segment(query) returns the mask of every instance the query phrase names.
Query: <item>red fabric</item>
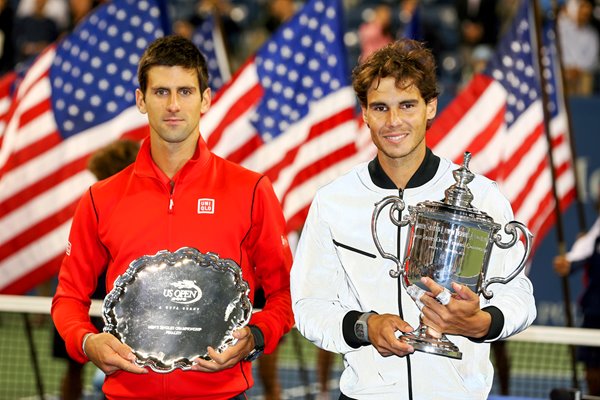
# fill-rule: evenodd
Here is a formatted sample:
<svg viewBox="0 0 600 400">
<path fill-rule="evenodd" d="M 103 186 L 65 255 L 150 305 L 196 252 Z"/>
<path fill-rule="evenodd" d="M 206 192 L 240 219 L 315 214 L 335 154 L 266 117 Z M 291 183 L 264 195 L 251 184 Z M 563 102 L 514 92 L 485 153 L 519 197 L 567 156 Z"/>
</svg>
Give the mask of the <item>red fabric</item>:
<svg viewBox="0 0 600 400">
<path fill-rule="evenodd" d="M 265 335 L 266 352 L 273 351 L 279 340 L 293 325 L 289 287 L 289 271 L 291 267 L 291 253 L 285 235 L 285 223 L 279 202 L 267 178 L 216 156 L 210 152 L 202 138 L 195 156 L 170 181 L 151 161 L 149 138 L 144 143 L 134 164 L 111 178 L 94 184 L 83 197 L 76 211 L 69 239 L 69 254 L 64 258 L 59 275 L 59 283 L 52 307 L 52 315 L 59 331 L 65 340 L 69 354 L 78 362 L 88 361 L 80 348 L 84 334 L 95 330 L 88 317 L 89 297 L 94 292 L 97 278 L 107 267 L 107 291 L 111 291 L 114 280 L 136 259 L 144 255 L 153 255 L 162 250 L 175 251 L 183 247 L 194 247 L 203 253 L 212 252 L 235 261 L 241 266 L 243 277 L 251 287 L 250 298 L 253 299 L 255 289 L 259 284 L 264 289 L 267 302 L 262 311 L 254 314 L 250 323 L 259 326 Z M 106 395 L 118 398 L 169 398 L 202 394 L 202 398 L 229 398 L 247 389 L 252 383 L 250 363 L 243 362 L 241 366 L 217 373 L 184 372 L 179 370 L 168 374 L 151 373 L 144 376 L 121 372 L 108 376 L 104 388 Z M 198 199 L 214 199 L 214 214 L 198 214 Z"/>
</svg>

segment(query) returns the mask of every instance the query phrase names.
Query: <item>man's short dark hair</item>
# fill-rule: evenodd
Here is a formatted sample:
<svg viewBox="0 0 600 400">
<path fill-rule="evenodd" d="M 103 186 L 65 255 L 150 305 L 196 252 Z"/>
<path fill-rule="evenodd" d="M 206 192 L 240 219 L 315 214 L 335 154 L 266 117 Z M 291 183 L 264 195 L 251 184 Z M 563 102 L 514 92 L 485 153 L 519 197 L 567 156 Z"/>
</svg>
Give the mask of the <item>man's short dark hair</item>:
<svg viewBox="0 0 600 400">
<path fill-rule="evenodd" d="M 138 66 L 138 79 L 141 91 L 144 96 L 147 88 L 147 75 L 150 68 L 157 66 L 177 66 L 196 71 L 201 92 L 203 92 L 208 86 L 208 72 L 206 59 L 194 44 L 189 40 L 177 35 L 169 35 L 158 39 L 151 43 L 143 54 Z"/>
</svg>

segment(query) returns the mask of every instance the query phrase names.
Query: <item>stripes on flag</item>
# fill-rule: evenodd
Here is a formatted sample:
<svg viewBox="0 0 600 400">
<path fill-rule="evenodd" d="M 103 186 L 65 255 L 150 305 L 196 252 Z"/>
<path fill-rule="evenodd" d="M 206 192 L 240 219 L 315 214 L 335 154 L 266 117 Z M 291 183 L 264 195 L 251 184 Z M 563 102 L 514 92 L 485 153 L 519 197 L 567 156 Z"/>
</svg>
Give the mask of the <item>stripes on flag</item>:
<svg viewBox="0 0 600 400">
<path fill-rule="evenodd" d="M 438 117 L 428 134 L 428 144 L 434 152 L 461 163 L 464 151 L 472 151 L 473 157 L 470 166 L 473 171 L 483 174 L 497 181 L 502 191 L 512 204 L 516 219 L 526 224 L 535 236 L 535 243 L 539 243 L 555 220 L 551 172 L 548 157 L 548 143 L 544 130 L 541 87 L 538 77 L 537 50 L 533 20 L 529 2 L 523 0 L 510 28 L 500 42 L 493 57 L 483 73 L 476 75 L 468 85 Z M 542 72 L 546 77 L 550 102 L 549 107 L 551 115 L 550 128 L 556 175 L 556 184 L 561 210 L 565 209 L 575 196 L 574 174 L 572 170 L 567 118 L 561 94 L 560 76 L 558 72 L 554 32 L 548 23 L 543 32 Z"/>
</svg>

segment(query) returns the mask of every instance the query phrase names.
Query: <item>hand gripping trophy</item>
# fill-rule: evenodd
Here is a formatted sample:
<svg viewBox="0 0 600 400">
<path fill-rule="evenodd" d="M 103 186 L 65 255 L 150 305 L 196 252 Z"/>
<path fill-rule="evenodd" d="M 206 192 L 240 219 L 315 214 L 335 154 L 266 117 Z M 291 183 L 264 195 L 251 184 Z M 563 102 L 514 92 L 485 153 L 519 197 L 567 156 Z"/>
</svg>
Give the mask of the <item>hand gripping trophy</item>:
<svg viewBox="0 0 600 400">
<path fill-rule="evenodd" d="M 463 165 L 452 173 L 457 182 L 445 191 L 446 196 L 443 202 L 435 201 L 424 201 L 414 206 L 408 206 L 409 215 L 401 220 L 397 217 L 405 208 L 404 200 L 397 196 L 389 196 L 376 203 L 371 222 L 372 235 L 376 246 L 381 256 L 396 263 L 397 269 L 389 271 L 392 277 L 401 279 L 403 287 L 415 301 L 418 307 L 422 310 L 422 304 L 419 299 L 427 288 L 420 282 L 420 277 L 429 277 L 446 289 L 437 298 L 443 305 L 449 302 L 453 282 L 465 285 L 478 294 L 490 299 L 494 293 L 487 288 L 493 283 L 506 284 L 522 271 L 529 256 L 531 248 L 532 235 L 522 223 L 515 221 L 508 222 L 503 230 L 512 237 L 504 244 L 499 232 L 501 225 L 494 222 L 492 217 L 472 206 L 473 196 L 467 185 L 475 176 L 467 167 L 472 154 L 465 151 Z M 415 332 L 403 334 L 400 339 L 411 345 L 416 350 L 458 359 L 462 359 L 462 352 L 444 335 L 421 323 Z M 491 252 L 494 244 L 502 249 L 508 249 L 517 243 L 519 236 L 516 229 L 522 230 L 525 240 L 525 253 L 518 267 L 506 278 L 496 277 L 486 279 L 486 273 Z M 376 227 L 379 215 L 384 208 L 391 204 L 389 217 L 393 223 L 399 227 L 410 226 L 405 248 L 405 257 L 402 262 L 396 257 L 383 249 L 378 237 Z"/>
</svg>

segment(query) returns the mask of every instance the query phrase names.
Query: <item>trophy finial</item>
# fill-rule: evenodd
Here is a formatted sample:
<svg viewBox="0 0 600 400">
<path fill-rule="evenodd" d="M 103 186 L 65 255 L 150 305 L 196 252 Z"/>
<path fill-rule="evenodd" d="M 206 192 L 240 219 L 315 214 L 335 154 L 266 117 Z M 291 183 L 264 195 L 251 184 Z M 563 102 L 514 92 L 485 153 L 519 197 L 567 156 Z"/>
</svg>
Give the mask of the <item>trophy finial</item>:
<svg viewBox="0 0 600 400">
<path fill-rule="evenodd" d="M 471 208 L 471 202 L 474 197 L 467 185 L 469 183 L 473 180 L 475 175 L 467 168 L 471 158 L 471 153 L 467 151 L 464 154 L 463 163 L 461 167 L 453 171 L 453 175 L 456 183 L 450 187 L 445 192 L 446 196 L 444 203 L 455 206 L 458 206 L 467 208 Z"/>
</svg>

